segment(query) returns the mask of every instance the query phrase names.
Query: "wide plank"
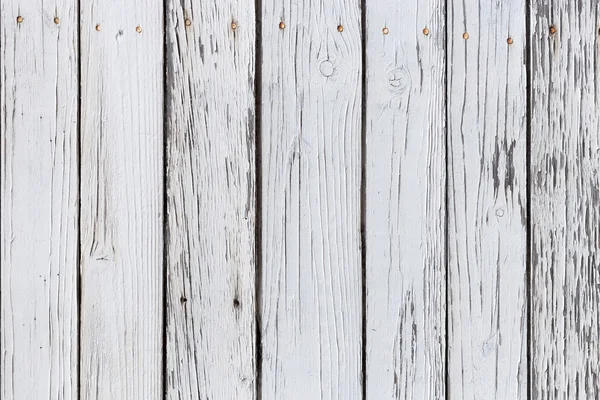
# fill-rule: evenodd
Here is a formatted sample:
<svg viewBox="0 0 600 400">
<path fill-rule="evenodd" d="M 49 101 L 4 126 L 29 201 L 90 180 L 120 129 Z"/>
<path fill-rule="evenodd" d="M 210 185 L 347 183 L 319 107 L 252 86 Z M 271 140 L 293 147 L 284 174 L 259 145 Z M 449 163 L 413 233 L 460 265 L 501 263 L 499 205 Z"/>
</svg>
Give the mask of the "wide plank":
<svg viewBox="0 0 600 400">
<path fill-rule="evenodd" d="M 528 331 L 527 284 L 527 132 L 526 1 L 522 0 L 491 2 L 484 0 L 453 0 L 448 6 L 448 249 L 449 255 L 448 276 L 448 397 L 464 399 L 521 399 L 527 397 L 527 337 Z"/>
<path fill-rule="evenodd" d="M 39 0 L 1 1 L 0 10 L 0 78 L 1 96 L 0 136 L 1 270 L 1 351 L 0 396 L 4 399 L 77 399 L 77 294 L 78 196 L 77 127 L 78 105 L 77 3 L 72 0 L 58 0 L 50 2 Z"/>
<path fill-rule="evenodd" d="M 366 399 L 442 399 L 445 395 L 446 250 L 445 213 L 446 146 L 445 77 L 446 45 L 445 2 L 440 0 L 418 1 L 406 7 L 398 7 L 397 0 L 366 2 L 366 132 L 365 167 L 366 321 Z"/>
<path fill-rule="evenodd" d="M 531 93 L 532 103 L 531 126 L 531 269 L 532 301 L 531 381 L 532 398 L 600 399 L 600 125 L 600 4 L 595 0 L 570 1 L 556 0 L 550 3 L 534 2 L 531 9 Z"/>
<path fill-rule="evenodd" d="M 163 308 L 163 88 L 163 8 L 161 2 L 103 0 L 81 1 L 80 26 L 81 60 L 81 332 L 80 392 L 83 399 L 139 399 L 150 400 L 162 398 Z"/>
<path fill-rule="evenodd" d="M 167 45 L 166 141 L 167 147 L 167 329 L 167 399 L 252 399 L 256 398 L 255 248 L 256 218 L 255 159 L 255 108 L 254 85 L 255 55 L 255 16 L 253 0 L 208 2 L 200 0 L 169 1 L 167 5 L 166 35 Z"/>
<path fill-rule="evenodd" d="M 362 317 L 360 228 L 362 64 L 361 13 L 359 1 L 326 0 L 316 3 L 305 0 L 262 0 L 262 48 L 261 154 L 261 250 L 260 325 L 262 358 L 261 379 L 262 397 L 266 399 L 357 399 L 361 397 Z"/>
</svg>

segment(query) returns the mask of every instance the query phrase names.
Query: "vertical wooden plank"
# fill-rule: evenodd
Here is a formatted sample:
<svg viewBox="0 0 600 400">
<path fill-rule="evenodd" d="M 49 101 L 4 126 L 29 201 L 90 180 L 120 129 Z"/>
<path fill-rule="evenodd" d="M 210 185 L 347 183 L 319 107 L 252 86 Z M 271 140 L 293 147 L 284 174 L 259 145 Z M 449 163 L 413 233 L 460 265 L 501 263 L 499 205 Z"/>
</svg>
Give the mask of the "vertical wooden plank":
<svg viewBox="0 0 600 400">
<path fill-rule="evenodd" d="M 554 0 L 550 2 L 533 2 L 531 8 L 531 47 L 532 89 L 531 143 L 532 286 L 533 290 L 532 309 L 532 399 L 555 398 L 597 399 L 600 395 L 600 140 L 598 135 L 600 127 L 600 62 L 600 4 L 595 0 L 570 1 Z"/>
<path fill-rule="evenodd" d="M 162 346 L 163 210 L 163 11 L 161 2 L 102 0 L 82 1 L 80 28 L 81 52 L 81 250 L 81 396 L 86 399 L 157 399 L 162 397 Z"/>
<path fill-rule="evenodd" d="M 361 340 L 362 325 L 360 228 L 362 57 L 360 1 L 354 0 L 324 0 L 320 2 L 283 0 L 263 0 L 262 21 L 262 82 L 261 145 L 262 213 L 261 230 L 262 252 L 261 322 L 262 348 L 262 394 L 265 399 L 302 398 L 358 399 L 361 395 Z"/>
<path fill-rule="evenodd" d="M 251 399 L 256 397 L 255 360 L 255 201 L 255 105 L 254 90 L 255 50 L 255 16 L 253 0 L 236 1 L 168 0 L 167 7 L 167 183 L 168 242 L 167 397 L 171 399 Z"/>
<path fill-rule="evenodd" d="M 448 390 L 450 398 L 473 399 L 518 399 L 527 397 L 527 302 L 526 279 L 527 248 L 526 129 L 527 124 L 525 0 L 494 2 L 483 0 L 454 0 L 449 4 L 448 25 L 448 71 L 449 179 L 448 185 L 449 255 Z"/>
<path fill-rule="evenodd" d="M 6 399 L 77 399 L 77 234 L 78 211 L 77 116 L 78 71 L 77 66 L 77 2 L 70 0 L 43 1 L 39 0 L 2 1 L 0 5 L 1 44 L 0 59 L 1 115 L 0 119 L 1 251 L 1 398 Z"/>
<path fill-rule="evenodd" d="M 366 3 L 367 60 L 366 151 L 366 214 L 365 219 L 367 308 L 366 327 L 366 394 L 369 399 L 397 398 L 440 399 L 445 397 L 445 325 L 446 311 L 445 172 L 446 168 L 445 93 L 445 2 L 441 0 L 421 1 L 399 9 L 397 1 L 386 0 Z"/>
</svg>

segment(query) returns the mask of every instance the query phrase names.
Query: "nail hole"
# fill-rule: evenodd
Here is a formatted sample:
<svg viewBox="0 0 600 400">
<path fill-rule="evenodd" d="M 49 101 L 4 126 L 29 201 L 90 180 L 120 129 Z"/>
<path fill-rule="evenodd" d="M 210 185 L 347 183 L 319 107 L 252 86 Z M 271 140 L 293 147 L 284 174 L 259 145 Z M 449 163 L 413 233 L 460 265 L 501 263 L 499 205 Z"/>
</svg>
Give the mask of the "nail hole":
<svg viewBox="0 0 600 400">
<path fill-rule="evenodd" d="M 341 31 L 342 33 L 344 29 L 342 25 L 338 25 L 337 30 L 337 31 L 341 33 Z"/>
<path fill-rule="evenodd" d="M 427 36 L 429 35 L 430 31 L 428 28 L 424 28 L 423 30 L 423 34 Z"/>
<path fill-rule="evenodd" d="M 56 17 L 53 19 L 54 23 L 58 25 L 60 23 L 60 19 L 57 17 Z"/>
<path fill-rule="evenodd" d="M 187 298 L 183 296 L 181 296 L 180 299 L 181 304 L 185 304 L 187 302 Z"/>
<path fill-rule="evenodd" d="M 24 19 L 23 18 L 22 16 L 18 16 L 17 19 L 17 23 L 22 23 Z"/>
<path fill-rule="evenodd" d="M 189 19 L 185 19 L 185 26 L 191 26 L 191 20 Z"/>
<path fill-rule="evenodd" d="M 282 30 L 286 28 L 286 26 L 284 22 L 283 21 L 279 23 L 279 28 Z"/>
<path fill-rule="evenodd" d="M 101 27 L 100 24 L 97 24 L 95 28 L 96 30 L 97 31 L 101 31 Z"/>
<path fill-rule="evenodd" d="M 462 36 L 464 40 L 465 38 L 465 40 L 469 39 L 469 35 L 466 31 Z"/>
<path fill-rule="evenodd" d="M 389 34 L 389 30 L 386 26 L 382 31 L 384 35 L 385 35 Z"/>
<path fill-rule="evenodd" d="M 137 26 L 136 28 L 136 32 L 139 33 L 143 32 L 142 31 L 142 30 L 141 26 Z"/>
<path fill-rule="evenodd" d="M 236 298 L 233 299 L 233 304 L 234 308 L 236 308 L 240 307 L 240 303 L 238 299 Z"/>
</svg>

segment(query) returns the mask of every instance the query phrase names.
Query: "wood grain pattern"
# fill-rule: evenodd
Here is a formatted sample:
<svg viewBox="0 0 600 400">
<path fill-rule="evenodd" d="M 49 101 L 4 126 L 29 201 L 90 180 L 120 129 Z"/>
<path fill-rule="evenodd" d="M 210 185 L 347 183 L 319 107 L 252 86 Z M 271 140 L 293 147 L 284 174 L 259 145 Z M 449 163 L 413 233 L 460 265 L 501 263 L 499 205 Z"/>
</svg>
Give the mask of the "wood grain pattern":
<svg viewBox="0 0 600 400">
<path fill-rule="evenodd" d="M 449 254 L 448 397 L 464 399 L 519 399 L 527 397 L 527 301 L 526 282 L 527 244 L 526 133 L 527 97 L 525 0 L 494 2 L 482 0 L 456 1 L 449 3 L 448 28 L 448 138 L 449 142 L 448 181 Z"/>
<path fill-rule="evenodd" d="M 531 11 L 531 50 L 532 84 L 531 144 L 532 284 L 532 340 L 531 344 L 532 398 L 596 399 L 600 396 L 600 136 L 600 63 L 600 4 L 594 0 L 571 1 L 555 0 L 548 3 L 533 3 Z M 556 26 L 556 33 L 550 33 L 550 25 Z"/>
<path fill-rule="evenodd" d="M 366 3 L 366 53 L 367 83 L 366 126 L 366 215 L 365 220 L 367 313 L 366 318 L 366 394 L 369 399 L 440 399 L 445 397 L 445 320 L 446 316 L 445 191 L 446 152 L 445 145 L 445 2 L 439 0 L 421 1 L 410 7 L 399 8 L 396 1 L 387 0 Z"/>
<path fill-rule="evenodd" d="M 208 2 L 199 0 L 171 1 L 167 2 L 167 227 L 168 242 L 167 397 L 171 399 L 252 399 L 256 397 L 255 310 L 255 201 L 255 107 L 254 88 L 255 52 L 255 16 L 253 0 Z"/>
<path fill-rule="evenodd" d="M 1 172 L 0 176 L 1 208 L 1 353 L 0 396 L 4 399 L 77 399 L 77 232 L 78 209 L 77 140 L 77 18 L 76 3 L 70 0 L 47 2 L 36 0 L 24 0 L 19 2 L 2 1 L 0 8 L 0 79 L 1 95 L 0 140 Z M 53 22 L 54 16 L 60 17 L 60 25 Z"/>
<path fill-rule="evenodd" d="M 361 335 L 362 331 L 360 225 L 361 145 L 361 15 L 359 2 L 352 0 L 324 0 L 319 2 L 282 0 L 264 0 L 262 12 L 262 77 L 261 152 L 262 210 L 261 231 L 262 253 L 261 321 L 262 349 L 262 394 L 265 399 L 358 399 L 361 395 Z M 283 20 L 285 29 L 278 27 Z"/>
<path fill-rule="evenodd" d="M 163 43 L 163 10 L 161 2 L 102 0 L 82 1 L 80 26 L 81 54 L 81 318 L 81 396 L 85 399 L 157 399 L 162 397 L 163 273 Z"/>
</svg>

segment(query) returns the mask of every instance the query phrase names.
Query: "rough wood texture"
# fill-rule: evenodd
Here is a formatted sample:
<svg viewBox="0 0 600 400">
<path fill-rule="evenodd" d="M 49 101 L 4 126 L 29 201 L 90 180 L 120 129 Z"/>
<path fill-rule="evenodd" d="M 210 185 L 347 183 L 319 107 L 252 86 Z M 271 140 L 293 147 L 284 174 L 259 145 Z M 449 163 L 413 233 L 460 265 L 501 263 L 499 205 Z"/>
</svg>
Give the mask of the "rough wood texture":
<svg viewBox="0 0 600 400">
<path fill-rule="evenodd" d="M 103 0 L 81 1 L 80 39 L 81 43 L 81 300 L 81 394 L 84 399 L 157 399 L 162 397 L 163 269 L 163 23 L 161 2 Z"/>
<path fill-rule="evenodd" d="M 0 8 L 1 23 L 0 48 L 1 116 L 0 120 L 1 248 L 1 398 L 6 399 L 77 399 L 77 219 L 78 215 L 77 140 L 77 21 L 76 2 L 68 0 L 48 3 L 38 0 L 24 0 L 19 2 L 2 1 Z M 60 17 L 60 25 L 53 22 L 54 16 Z"/>
<path fill-rule="evenodd" d="M 527 242 L 526 133 L 527 98 L 525 0 L 512 0 L 494 3 L 486 0 L 454 1 L 449 4 L 448 27 L 448 147 L 448 204 L 449 300 L 448 345 L 449 398 L 470 399 L 520 399 L 527 397 L 527 308 L 526 275 Z"/>
<path fill-rule="evenodd" d="M 600 81 L 599 44 L 600 4 L 595 0 L 570 1 L 556 0 L 549 3 L 533 2 L 531 17 L 531 57 L 532 77 L 531 152 L 532 278 L 532 398 L 596 399 L 600 397 L 600 131 Z M 551 24 L 557 28 L 553 35 L 550 30 Z"/>
<path fill-rule="evenodd" d="M 167 6 L 167 183 L 168 242 L 167 397 L 171 399 L 252 399 L 256 397 L 255 308 L 255 109 L 254 86 L 255 54 L 255 17 L 254 0 L 209 2 L 198 0 L 180 2 L 169 0 Z"/>
<path fill-rule="evenodd" d="M 366 318 L 366 394 L 369 399 L 440 399 L 445 397 L 445 320 L 446 316 L 445 191 L 446 150 L 445 145 L 445 2 L 440 0 L 421 1 L 409 7 L 398 7 L 397 0 L 366 2 L 367 45 L 366 167 L 366 216 L 365 220 L 367 313 Z"/>
<path fill-rule="evenodd" d="M 299 398 L 358 399 L 361 395 L 361 283 L 360 225 L 361 143 L 361 17 L 359 1 L 326 0 L 316 5 L 309 1 L 264 0 L 262 20 L 262 176 L 262 301 L 261 305 L 262 361 L 262 396 L 267 399 Z M 278 27 L 283 20 L 285 29 Z"/>
</svg>

